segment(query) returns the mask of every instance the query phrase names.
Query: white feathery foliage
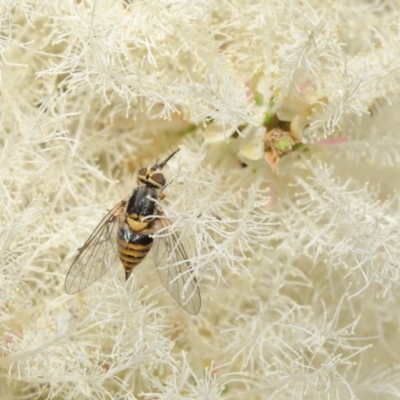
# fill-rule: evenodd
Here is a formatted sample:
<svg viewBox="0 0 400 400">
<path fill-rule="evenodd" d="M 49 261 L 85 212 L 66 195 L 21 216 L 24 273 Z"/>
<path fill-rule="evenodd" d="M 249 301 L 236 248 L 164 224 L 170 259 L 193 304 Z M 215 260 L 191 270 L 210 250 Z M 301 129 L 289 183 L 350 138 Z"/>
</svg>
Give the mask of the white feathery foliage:
<svg viewBox="0 0 400 400">
<path fill-rule="evenodd" d="M 400 79 L 400 22 L 397 2 L 381 0 L 302 1 L 50 0 L 3 0 L 0 9 L 0 399 L 257 399 L 399 399 L 399 290 L 400 196 L 398 190 L 400 155 L 398 97 Z M 97 282 L 75 296 L 64 293 L 64 279 L 75 255 L 107 211 L 132 193 L 139 168 L 149 166 L 179 148 L 164 170 L 169 183 L 160 204 L 186 250 L 202 295 L 201 311 L 193 317 L 180 308 L 160 282 L 150 253 L 126 282 L 119 262 Z"/>
</svg>

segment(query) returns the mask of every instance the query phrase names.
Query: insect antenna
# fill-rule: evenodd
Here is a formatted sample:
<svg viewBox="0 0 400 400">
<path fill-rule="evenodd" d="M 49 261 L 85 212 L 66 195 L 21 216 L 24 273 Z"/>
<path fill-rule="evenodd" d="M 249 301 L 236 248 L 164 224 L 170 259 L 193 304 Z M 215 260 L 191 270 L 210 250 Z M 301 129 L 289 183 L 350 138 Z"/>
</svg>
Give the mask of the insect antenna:
<svg viewBox="0 0 400 400">
<path fill-rule="evenodd" d="M 168 162 L 168 161 L 181 149 L 179 148 L 176 150 L 171 154 L 163 161 L 159 164 L 158 163 L 158 159 L 156 162 L 154 166 L 152 167 L 151 168 L 152 171 L 159 169 L 161 170 Z"/>
</svg>

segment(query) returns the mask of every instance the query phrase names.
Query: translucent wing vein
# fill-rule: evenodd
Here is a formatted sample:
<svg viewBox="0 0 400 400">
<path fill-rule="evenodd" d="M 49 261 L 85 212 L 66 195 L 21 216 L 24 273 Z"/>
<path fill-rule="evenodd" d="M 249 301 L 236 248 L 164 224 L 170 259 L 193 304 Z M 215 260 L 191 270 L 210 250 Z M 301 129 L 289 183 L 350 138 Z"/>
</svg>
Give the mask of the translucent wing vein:
<svg viewBox="0 0 400 400">
<path fill-rule="evenodd" d="M 165 218 L 160 218 L 157 223 L 163 233 L 163 237 L 156 237 L 154 242 L 153 257 L 156 268 L 162 283 L 181 307 L 191 314 L 197 314 L 201 306 L 201 299 L 199 287 L 192 268 L 185 250 L 177 234 L 173 232 L 167 219 Z"/>
<path fill-rule="evenodd" d="M 86 288 L 106 273 L 115 262 L 118 256 L 115 246 L 115 227 L 118 225 L 119 217 L 124 208 L 125 202 L 121 201 L 103 218 L 78 253 L 67 274 L 65 282 L 65 289 L 67 293 L 72 294 L 76 293 Z"/>
</svg>

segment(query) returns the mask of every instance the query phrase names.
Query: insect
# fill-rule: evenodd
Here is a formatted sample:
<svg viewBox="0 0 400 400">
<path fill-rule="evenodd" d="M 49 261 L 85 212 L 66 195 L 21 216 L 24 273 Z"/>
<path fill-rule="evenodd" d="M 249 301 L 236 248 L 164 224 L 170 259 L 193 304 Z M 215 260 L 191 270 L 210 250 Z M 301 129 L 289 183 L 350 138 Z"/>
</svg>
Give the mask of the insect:
<svg viewBox="0 0 400 400">
<path fill-rule="evenodd" d="M 183 309 L 192 314 L 197 314 L 201 306 L 201 297 L 197 281 L 183 245 L 178 235 L 170 229 L 171 224 L 157 203 L 165 197 L 163 191 L 167 185 L 165 177 L 161 171 L 168 161 L 181 149 L 177 149 L 160 163 L 156 162 L 152 167 L 140 169 L 137 174 L 137 181 L 138 185 L 127 200 L 120 201 L 100 222 L 78 253 L 67 274 L 65 282 L 65 289 L 67 293 L 74 294 L 86 288 L 106 273 L 115 262 L 119 258 L 125 270 L 125 277 L 127 281 L 132 271 L 144 258 L 153 246 L 153 256 L 155 267 L 164 286 Z M 163 235 L 155 238 L 151 236 L 162 229 Z"/>
</svg>

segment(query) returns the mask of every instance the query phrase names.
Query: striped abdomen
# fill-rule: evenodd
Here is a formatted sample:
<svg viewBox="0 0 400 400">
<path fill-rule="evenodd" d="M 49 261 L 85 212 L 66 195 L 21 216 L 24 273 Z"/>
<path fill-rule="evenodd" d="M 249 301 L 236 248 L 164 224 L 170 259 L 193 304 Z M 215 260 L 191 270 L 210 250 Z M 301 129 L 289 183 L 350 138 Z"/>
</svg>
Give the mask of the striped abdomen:
<svg viewBox="0 0 400 400">
<path fill-rule="evenodd" d="M 144 258 L 147 254 L 151 248 L 153 244 L 153 239 L 149 235 L 145 234 L 136 233 L 132 232 L 129 228 L 125 227 L 118 230 L 117 242 L 119 257 L 124 268 L 125 268 L 125 272 L 126 280 L 128 279 L 134 267 L 138 265 Z"/>
</svg>

